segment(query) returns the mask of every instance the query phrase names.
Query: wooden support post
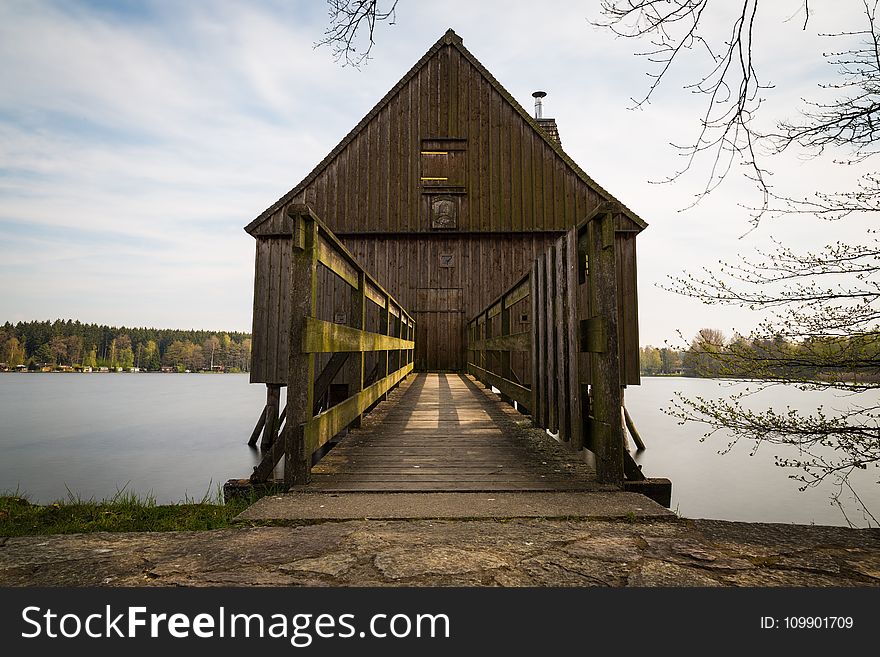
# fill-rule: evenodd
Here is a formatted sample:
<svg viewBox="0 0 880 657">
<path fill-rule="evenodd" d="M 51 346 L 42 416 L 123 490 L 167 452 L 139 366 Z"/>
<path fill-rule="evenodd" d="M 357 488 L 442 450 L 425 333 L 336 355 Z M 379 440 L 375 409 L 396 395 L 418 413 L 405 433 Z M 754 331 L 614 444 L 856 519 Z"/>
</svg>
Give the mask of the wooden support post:
<svg viewBox="0 0 880 657">
<path fill-rule="evenodd" d="M 248 442 L 249 447 L 254 447 L 256 444 L 264 427 L 267 414 L 267 406 L 264 405 L 264 407 L 253 431 Z"/>
<path fill-rule="evenodd" d="M 315 316 L 317 307 L 318 226 L 313 217 L 304 213 L 296 215 L 291 257 L 290 276 L 290 298 L 289 357 L 288 412 L 284 435 L 284 480 L 286 486 L 307 484 L 310 478 L 312 446 L 306 445 L 303 424 L 311 418 L 314 406 L 315 358 L 313 353 L 304 353 L 302 349 L 306 318 Z"/>
<path fill-rule="evenodd" d="M 276 440 L 281 433 L 285 422 L 287 408 L 286 404 L 279 414 L 277 422 L 277 427 L 275 432 Z"/>
<path fill-rule="evenodd" d="M 261 444 L 261 449 L 265 451 L 269 449 L 274 443 L 277 437 L 279 421 L 280 390 L 281 386 L 276 384 L 267 384 L 267 394 L 266 417 Z"/>
<path fill-rule="evenodd" d="M 635 427 L 628 412 L 623 404 L 625 390 L 622 386 L 620 390 L 622 416 L 625 427 L 621 431 L 624 443 L 623 451 L 624 465 L 624 475 L 627 482 L 638 481 L 646 481 L 646 478 L 642 472 L 640 467 L 635 461 L 629 452 L 626 440 L 627 429 L 633 439 L 638 451 L 644 450 L 645 446 Z"/>
<path fill-rule="evenodd" d="M 646 449 L 645 444 L 640 436 L 628 411 L 624 405 L 623 408 L 624 423 L 638 450 L 638 451 L 642 451 Z"/>
<path fill-rule="evenodd" d="M 284 447 L 286 443 L 286 432 L 281 438 L 275 442 L 263 456 L 260 463 L 255 467 L 250 479 L 251 484 L 265 484 L 272 475 L 276 464 L 284 455 Z"/>
<path fill-rule="evenodd" d="M 623 426 L 620 417 L 621 398 L 617 316 L 617 278 L 615 252 L 614 219 L 610 211 L 598 215 L 585 225 L 589 238 L 589 292 L 590 304 L 593 315 L 589 320 L 593 336 L 587 342 L 591 350 L 591 368 L 593 446 L 596 457 L 597 478 L 599 482 L 622 486 L 624 478 L 624 451 Z"/>
<path fill-rule="evenodd" d="M 567 340 L 566 348 L 567 352 L 569 411 L 569 431 L 571 447 L 576 450 L 584 449 L 584 427 L 588 416 L 582 414 L 580 370 L 579 364 L 580 356 L 578 333 L 579 326 L 578 307 L 579 279 L 578 230 L 572 229 L 565 235 L 565 248 L 566 254 L 565 271 L 566 283 L 564 311 Z"/>
<path fill-rule="evenodd" d="M 646 478 L 638 465 L 626 449 L 623 453 L 623 464 L 624 476 L 626 481 L 644 481 Z"/>
</svg>

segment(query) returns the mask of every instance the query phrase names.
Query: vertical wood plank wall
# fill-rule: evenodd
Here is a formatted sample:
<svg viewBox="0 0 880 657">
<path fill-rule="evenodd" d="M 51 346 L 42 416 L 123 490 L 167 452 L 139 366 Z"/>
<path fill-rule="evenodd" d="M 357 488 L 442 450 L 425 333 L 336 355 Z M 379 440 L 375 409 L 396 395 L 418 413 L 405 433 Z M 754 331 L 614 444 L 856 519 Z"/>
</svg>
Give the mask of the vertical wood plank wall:
<svg viewBox="0 0 880 657">
<path fill-rule="evenodd" d="M 522 274 L 523 268 L 558 237 L 555 233 L 512 234 L 392 236 L 342 236 L 343 241 L 356 258 L 413 314 L 417 326 L 415 366 L 417 370 L 460 370 L 464 368 L 465 323 Z M 452 256 L 452 266 L 440 267 L 440 255 Z M 519 316 L 512 319 L 512 326 L 520 325 Z"/>
<path fill-rule="evenodd" d="M 482 73 L 453 46 L 441 47 L 388 101 L 290 202 L 307 203 L 336 234 L 360 232 L 419 233 L 434 232 L 427 218 L 426 190 L 420 181 L 422 139 L 466 139 L 467 182 L 456 231 L 562 231 L 574 225 L 602 200 L 552 148 L 537 130 L 523 118 Z M 283 216 L 285 206 L 277 208 L 275 215 Z"/>
</svg>

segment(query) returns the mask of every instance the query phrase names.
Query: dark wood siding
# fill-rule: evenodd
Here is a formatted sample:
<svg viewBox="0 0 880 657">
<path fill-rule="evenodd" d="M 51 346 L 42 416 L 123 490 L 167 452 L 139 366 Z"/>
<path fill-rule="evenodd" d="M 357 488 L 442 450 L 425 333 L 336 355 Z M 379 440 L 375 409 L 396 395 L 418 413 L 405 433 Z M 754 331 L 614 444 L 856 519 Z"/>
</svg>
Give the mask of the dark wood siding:
<svg viewBox="0 0 880 657">
<path fill-rule="evenodd" d="M 253 321 L 251 382 L 287 384 L 289 310 L 288 305 L 289 295 L 290 237 L 285 237 L 261 238 L 256 240 L 255 284 Z"/>
<path fill-rule="evenodd" d="M 391 235 L 378 237 L 342 235 L 343 241 L 352 254 L 406 307 L 416 310 L 425 310 L 418 307 L 420 289 L 462 289 L 462 311 L 470 318 L 501 293 L 519 277 L 539 253 L 546 249 L 560 234 L 554 233 L 536 233 L 532 234 L 489 234 L 464 236 L 451 234 L 424 236 Z M 441 255 L 453 257 L 451 264 L 441 260 Z"/>
<path fill-rule="evenodd" d="M 422 164 L 420 158 L 423 142 L 440 142 L 451 139 L 464 140 L 465 191 L 457 231 L 536 231 L 563 230 L 576 224 L 602 199 L 589 187 L 500 93 L 490 81 L 453 46 L 444 46 L 398 91 L 305 188 L 289 201 L 310 204 L 318 216 L 335 232 L 432 232 L 424 197 L 429 190 L 420 184 Z M 275 212 L 283 216 L 285 205 Z"/>
<path fill-rule="evenodd" d="M 450 370 L 464 368 L 465 322 L 519 278 L 526 267 L 558 237 L 557 233 L 459 235 L 445 234 L 389 236 L 343 235 L 343 241 L 352 253 L 404 306 L 414 313 L 417 328 L 415 368 L 422 370 Z"/>
</svg>

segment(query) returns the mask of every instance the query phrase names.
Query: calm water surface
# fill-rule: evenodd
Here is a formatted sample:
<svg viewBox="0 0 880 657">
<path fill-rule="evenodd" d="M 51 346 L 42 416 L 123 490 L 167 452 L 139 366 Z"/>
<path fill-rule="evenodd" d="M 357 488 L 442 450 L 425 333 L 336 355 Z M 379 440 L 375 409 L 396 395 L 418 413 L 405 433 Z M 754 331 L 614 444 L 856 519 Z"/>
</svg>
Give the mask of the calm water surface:
<svg viewBox="0 0 880 657">
<path fill-rule="evenodd" d="M 677 391 L 689 398 L 700 396 L 708 399 L 726 397 L 749 386 L 744 383 L 677 377 L 643 377 L 642 385 L 628 387 L 625 394 L 626 405 L 647 447 L 645 451 L 634 456 L 646 475 L 667 477 L 673 481 L 671 508 L 686 517 L 749 521 L 836 525 L 847 525 L 843 512 L 829 500 L 834 487 L 830 485 L 799 491 L 800 483 L 789 478 L 796 470 L 775 466 L 773 456 L 796 457 L 798 452 L 793 448 L 764 444 L 751 456 L 754 443 L 741 441 L 726 455 L 717 453 L 727 447 L 730 438 L 720 432 L 700 443 L 706 427 L 692 422 L 679 426 L 678 421 L 660 410 L 669 407 Z M 854 398 L 837 391 L 802 391 L 789 386 L 775 386 L 743 400 L 755 411 L 770 408 L 783 412 L 787 406 L 807 413 L 823 405 L 827 411 L 846 408 Z M 856 492 L 874 516 L 880 516 L 880 470 L 872 468 L 850 475 Z M 865 517 L 852 494 L 840 497 L 848 516 L 856 527 L 876 526 L 875 522 Z M 857 397 L 860 403 L 880 399 L 880 391 L 871 391 Z"/>
<path fill-rule="evenodd" d="M 265 386 L 248 384 L 248 375 L 77 374 L 0 374 L 0 490 L 19 490 L 35 501 L 46 502 L 66 498 L 68 489 L 82 498 L 106 498 L 123 489 L 141 494 L 152 493 L 159 502 L 175 502 L 214 494 L 226 479 L 248 476 L 259 455 L 245 445 L 265 401 Z M 636 457 L 647 476 L 663 476 L 673 480 L 672 508 L 685 517 L 753 521 L 846 525 L 843 514 L 829 502 L 830 487 L 800 492 L 787 471 L 774 465 L 774 457 L 782 448 L 765 445 L 752 457 L 748 443 L 739 444 L 729 455 L 717 454 L 728 442 L 720 435 L 701 444 L 702 428 L 694 423 L 682 426 L 662 412 L 678 390 L 689 396 L 723 396 L 732 393 L 730 385 L 709 380 L 676 378 L 644 378 L 641 386 L 628 387 L 625 401 L 649 449 Z M 847 400 L 832 392 L 808 393 L 781 387 L 764 392 L 753 401 L 758 408 L 767 403 L 778 409 L 790 406 L 807 410 L 821 405 L 842 407 Z M 856 483 L 863 499 L 876 514 L 880 507 L 880 489 L 876 469 L 857 473 Z M 853 502 L 846 501 L 850 517 L 859 527 L 868 524 Z"/>
<path fill-rule="evenodd" d="M 248 375 L 224 374 L 28 374 L 0 374 L 0 490 L 18 490 L 40 503 L 66 498 L 68 489 L 82 498 L 108 498 L 123 489 L 141 494 L 153 493 L 159 502 L 176 502 L 215 493 L 227 479 L 249 476 L 258 455 L 245 445 L 265 403 L 265 387 L 248 384 Z"/>
</svg>

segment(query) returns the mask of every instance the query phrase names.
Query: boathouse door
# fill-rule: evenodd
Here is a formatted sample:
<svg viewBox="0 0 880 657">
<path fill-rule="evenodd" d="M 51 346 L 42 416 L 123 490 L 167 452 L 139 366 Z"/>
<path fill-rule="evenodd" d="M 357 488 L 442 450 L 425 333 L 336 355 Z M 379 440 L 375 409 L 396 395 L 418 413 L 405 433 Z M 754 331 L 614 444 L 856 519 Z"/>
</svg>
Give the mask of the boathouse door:
<svg viewBox="0 0 880 657">
<path fill-rule="evenodd" d="M 416 340 L 415 369 L 419 371 L 459 371 L 463 369 L 464 349 L 464 313 L 461 288 L 418 288 L 414 313 L 416 324 Z"/>
</svg>

